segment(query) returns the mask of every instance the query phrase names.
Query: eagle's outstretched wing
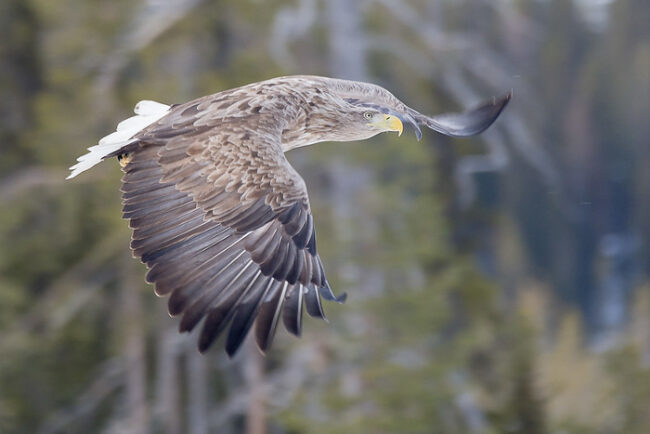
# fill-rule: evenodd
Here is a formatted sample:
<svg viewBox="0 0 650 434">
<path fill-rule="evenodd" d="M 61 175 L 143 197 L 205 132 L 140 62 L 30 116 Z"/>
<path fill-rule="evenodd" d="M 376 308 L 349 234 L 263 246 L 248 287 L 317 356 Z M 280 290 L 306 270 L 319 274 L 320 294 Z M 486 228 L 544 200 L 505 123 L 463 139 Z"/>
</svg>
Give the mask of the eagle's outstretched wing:
<svg viewBox="0 0 650 434">
<path fill-rule="evenodd" d="M 324 318 L 320 297 L 341 301 L 332 294 L 316 250 L 314 226 L 304 181 L 285 158 L 280 143 L 284 120 L 280 109 L 264 113 L 240 95 L 226 94 L 217 99 L 208 97 L 172 108 L 167 115 L 138 134 L 137 140 L 118 152 L 129 152 L 131 160 L 126 166 L 123 181 L 123 212 L 133 229 L 132 250 L 150 268 L 146 279 L 154 284 L 157 295 L 169 295 L 169 313 L 182 316 L 180 331 L 190 331 L 205 317 L 199 340 L 199 350 L 204 352 L 231 322 L 225 349 L 231 356 L 238 348 L 256 319 L 255 338 L 261 350 L 269 349 L 279 318 L 291 333 L 300 335 L 303 300 L 310 315 Z M 228 110 L 233 104 L 237 104 L 236 110 Z"/>
</svg>

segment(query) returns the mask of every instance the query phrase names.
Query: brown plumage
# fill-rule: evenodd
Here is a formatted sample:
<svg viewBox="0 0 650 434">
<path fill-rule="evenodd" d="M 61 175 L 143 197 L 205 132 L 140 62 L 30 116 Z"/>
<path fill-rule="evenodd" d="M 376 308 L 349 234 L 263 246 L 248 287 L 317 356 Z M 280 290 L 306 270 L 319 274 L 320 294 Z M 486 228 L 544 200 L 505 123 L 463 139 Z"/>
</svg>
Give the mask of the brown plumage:
<svg viewBox="0 0 650 434">
<path fill-rule="evenodd" d="M 303 302 L 309 315 L 325 318 L 320 298 L 342 302 L 346 296 L 337 297 L 332 293 L 316 248 L 315 231 L 305 183 L 285 158 L 284 151 L 323 141 L 345 141 L 365 139 L 384 131 L 402 131 L 403 122 L 414 128 L 419 139 L 419 124 L 451 136 L 477 135 L 493 122 L 510 99 L 510 94 L 488 102 L 469 112 L 427 117 L 408 107 L 383 88 L 370 84 L 319 77 L 297 76 L 278 78 L 222 92 L 172 107 L 145 101 L 136 106 L 137 115 L 121 124 L 117 131 L 101 141 L 73 167 L 72 177 L 105 158 L 119 156 L 125 172 L 123 179 L 123 214 L 133 229 L 132 250 L 148 267 L 147 281 L 153 283 L 158 296 L 169 295 L 169 311 L 172 316 L 181 315 L 180 331 L 190 331 L 204 319 L 199 339 L 199 351 L 204 352 L 230 323 L 225 350 L 232 356 L 256 320 L 255 337 L 260 350 L 265 351 L 270 347 L 279 320 L 292 334 L 300 335 Z"/>
</svg>

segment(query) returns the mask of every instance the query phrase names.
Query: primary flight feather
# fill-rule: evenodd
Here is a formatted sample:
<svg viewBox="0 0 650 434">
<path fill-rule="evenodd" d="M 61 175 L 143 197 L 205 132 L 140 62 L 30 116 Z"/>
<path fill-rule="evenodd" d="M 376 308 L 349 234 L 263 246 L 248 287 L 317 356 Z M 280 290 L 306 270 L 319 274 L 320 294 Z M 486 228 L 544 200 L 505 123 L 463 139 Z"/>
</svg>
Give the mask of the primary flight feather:
<svg viewBox="0 0 650 434">
<path fill-rule="evenodd" d="M 486 102 L 469 112 L 428 117 L 410 108 L 382 87 L 366 83 L 312 76 L 291 76 L 272 79 L 202 97 L 186 103 L 169 106 L 151 101 L 141 101 L 135 108 L 136 115 L 120 123 L 115 132 L 103 138 L 71 167 L 70 179 L 108 157 L 118 157 L 125 173 L 122 179 L 123 213 L 133 231 L 131 250 L 150 268 L 145 279 L 155 285 L 156 295 L 169 295 L 169 311 L 172 316 L 181 315 L 180 331 L 190 331 L 203 321 L 198 343 L 200 352 L 205 352 L 227 326 L 226 350 L 229 355 L 235 354 L 255 321 L 255 339 L 262 352 L 270 347 L 277 325 L 281 320 L 289 332 L 300 336 L 303 304 L 310 315 L 325 318 L 320 297 L 343 303 L 345 296 L 336 297 L 332 292 L 316 249 L 315 231 L 305 183 L 285 158 L 285 151 L 319 142 L 363 140 L 385 131 L 395 131 L 401 134 L 405 124 L 413 128 L 419 140 L 421 124 L 445 135 L 460 137 L 478 134 L 494 122 L 511 97 L 510 93 Z"/>
</svg>

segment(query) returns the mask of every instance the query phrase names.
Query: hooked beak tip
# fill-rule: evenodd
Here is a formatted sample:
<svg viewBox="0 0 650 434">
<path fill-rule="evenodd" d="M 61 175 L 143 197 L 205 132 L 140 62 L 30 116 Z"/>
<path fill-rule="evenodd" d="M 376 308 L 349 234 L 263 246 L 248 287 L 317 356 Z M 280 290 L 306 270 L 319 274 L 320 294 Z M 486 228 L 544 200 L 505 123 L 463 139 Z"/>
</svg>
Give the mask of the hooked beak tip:
<svg viewBox="0 0 650 434">
<path fill-rule="evenodd" d="M 403 131 L 403 124 L 400 118 L 396 116 L 388 114 L 386 114 L 384 120 L 388 130 L 397 132 L 400 137 Z"/>
</svg>

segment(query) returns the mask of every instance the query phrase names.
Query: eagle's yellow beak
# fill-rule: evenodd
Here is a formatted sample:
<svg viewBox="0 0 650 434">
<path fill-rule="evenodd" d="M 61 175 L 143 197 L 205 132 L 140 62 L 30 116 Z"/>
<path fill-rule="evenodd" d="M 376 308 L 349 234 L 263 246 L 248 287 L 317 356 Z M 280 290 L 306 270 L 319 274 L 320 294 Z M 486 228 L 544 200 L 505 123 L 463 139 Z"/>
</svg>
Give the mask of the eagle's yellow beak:
<svg viewBox="0 0 650 434">
<path fill-rule="evenodd" d="M 376 117 L 378 118 L 370 124 L 384 131 L 396 131 L 398 136 L 402 136 L 402 130 L 404 129 L 404 125 L 402 125 L 402 121 L 395 115 L 384 114 Z"/>
<path fill-rule="evenodd" d="M 401 120 L 396 116 L 389 114 L 384 114 L 381 123 L 384 128 L 390 131 L 398 132 L 398 136 L 401 136 L 403 129 L 403 125 Z"/>
</svg>

